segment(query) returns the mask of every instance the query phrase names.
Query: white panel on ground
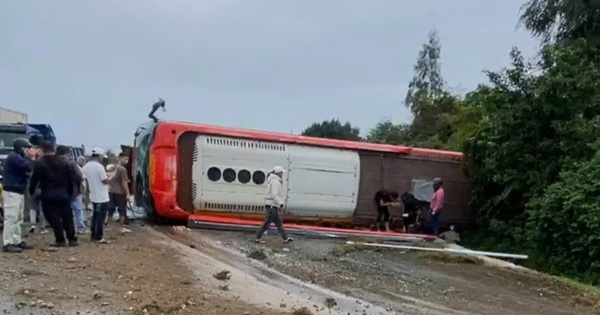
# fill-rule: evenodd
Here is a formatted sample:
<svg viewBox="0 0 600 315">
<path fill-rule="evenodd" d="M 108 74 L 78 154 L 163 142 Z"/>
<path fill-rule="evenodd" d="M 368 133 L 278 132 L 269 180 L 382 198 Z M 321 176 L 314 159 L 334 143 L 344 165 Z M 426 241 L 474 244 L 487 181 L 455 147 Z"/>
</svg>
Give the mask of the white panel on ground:
<svg viewBox="0 0 600 315">
<path fill-rule="evenodd" d="M 277 165 L 287 168 L 288 146 L 284 144 L 256 141 L 241 139 L 201 135 L 197 137 L 195 144 L 199 152 L 198 159 L 194 163 L 192 181 L 197 190 L 194 200 L 194 206 L 196 210 L 214 211 L 263 212 L 266 189 L 266 177 L 272 168 Z M 284 183 L 284 191 L 288 184 Z"/>
<path fill-rule="evenodd" d="M 356 205 L 359 186 L 360 168 L 360 160 L 357 152 L 334 149 L 292 145 L 288 147 L 290 163 L 288 177 L 289 185 L 287 211 L 291 214 L 309 216 L 349 217 L 353 215 Z"/>
</svg>

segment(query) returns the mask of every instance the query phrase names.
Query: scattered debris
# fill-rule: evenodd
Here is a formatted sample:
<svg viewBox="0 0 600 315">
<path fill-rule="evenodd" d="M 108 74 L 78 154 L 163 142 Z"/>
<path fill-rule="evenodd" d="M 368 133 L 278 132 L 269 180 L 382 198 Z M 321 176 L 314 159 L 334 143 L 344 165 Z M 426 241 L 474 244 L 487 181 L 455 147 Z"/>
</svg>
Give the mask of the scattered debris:
<svg viewBox="0 0 600 315">
<path fill-rule="evenodd" d="M 337 301 L 335 299 L 331 298 L 327 298 L 324 303 L 327 308 L 330 309 L 336 306 L 337 305 Z"/>
<path fill-rule="evenodd" d="M 293 309 L 292 315 L 313 315 L 313 312 L 309 309 L 307 307 L 303 307 L 299 309 Z"/>
<path fill-rule="evenodd" d="M 265 250 L 266 249 L 260 248 L 256 248 L 257 247 L 250 249 L 251 250 L 247 253 L 247 257 L 252 259 L 259 260 L 265 260 L 269 257 L 268 256 Z"/>
<path fill-rule="evenodd" d="M 231 272 L 228 270 L 224 270 L 215 274 L 213 274 L 213 277 L 219 280 L 224 281 L 229 280 L 231 277 Z"/>
<path fill-rule="evenodd" d="M 332 249 L 331 253 L 335 256 L 340 257 L 352 252 L 362 250 L 366 248 L 365 246 L 356 243 L 354 244 L 343 244 L 337 245 Z"/>
<path fill-rule="evenodd" d="M 485 262 L 481 258 L 474 256 L 459 255 L 455 254 L 449 254 L 440 252 L 430 253 L 421 253 L 417 256 L 420 258 L 432 261 L 436 261 L 445 263 L 466 264 L 482 264 Z"/>
<path fill-rule="evenodd" d="M 93 294 L 93 298 L 94 300 L 98 300 L 98 299 L 102 298 L 102 294 L 98 291 L 95 291 Z"/>
<path fill-rule="evenodd" d="M 225 291 L 229 291 L 230 289 L 230 288 L 229 284 L 223 284 L 225 285 L 220 285 L 219 288 L 220 290 Z"/>
<path fill-rule="evenodd" d="M 181 232 L 179 233 L 184 232 L 189 233 L 191 230 L 185 226 L 173 226 L 173 230 L 176 232 Z"/>
</svg>

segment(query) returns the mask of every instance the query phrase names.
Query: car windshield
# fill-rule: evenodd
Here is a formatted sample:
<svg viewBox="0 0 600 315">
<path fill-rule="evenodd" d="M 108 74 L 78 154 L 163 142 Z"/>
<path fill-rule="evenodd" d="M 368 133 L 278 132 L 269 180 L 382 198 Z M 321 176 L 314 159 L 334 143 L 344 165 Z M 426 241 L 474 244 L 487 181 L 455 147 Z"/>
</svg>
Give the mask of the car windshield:
<svg viewBox="0 0 600 315">
<path fill-rule="evenodd" d="M 4 132 L 0 132 L 0 148 L 12 148 L 13 146 L 14 141 L 19 138 L 27 138 L 26 134 L 20 133 Z"/>
</svg>

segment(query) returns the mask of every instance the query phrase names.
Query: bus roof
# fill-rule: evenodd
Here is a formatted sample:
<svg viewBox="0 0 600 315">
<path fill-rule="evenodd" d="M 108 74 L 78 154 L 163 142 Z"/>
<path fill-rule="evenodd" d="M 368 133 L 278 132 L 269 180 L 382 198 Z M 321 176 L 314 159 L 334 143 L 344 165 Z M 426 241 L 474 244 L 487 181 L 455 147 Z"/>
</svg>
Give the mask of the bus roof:
<svg viewBox="0 0 600 315">
<path fill-rule="evenodd" d="M 160 121 L 159 124 L 170 125 L 189 128 L 189 129 L 200 133 L 219 136 L 233 137 L 276 142 L 291 143 L 304 145 L 326 147 L 351 150 L 368 151 L 387 153 L 392 153 L 450 160 L 461 160 L 463 155 L 461 152 L 450 151 L 421 148 L 416 148 L 405 146 L 341 140 L 334 139 L 310 137 L 298 135 L 269 132 L 201 124 L 172 121 Z"/>
</svg>

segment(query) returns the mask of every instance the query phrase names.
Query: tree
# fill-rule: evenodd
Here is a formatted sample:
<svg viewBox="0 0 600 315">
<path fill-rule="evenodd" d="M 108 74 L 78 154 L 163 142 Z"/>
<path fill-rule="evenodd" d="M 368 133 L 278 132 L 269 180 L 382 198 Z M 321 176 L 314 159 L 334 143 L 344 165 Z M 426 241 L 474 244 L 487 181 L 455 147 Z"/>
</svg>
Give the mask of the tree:
<svg viewBox="0 0 600 315">
<path fill-rule="evenodd" d="M 415 73 L 409 84 L 404 106 L 409 107 L 413 115 L 412 123 L 396 125 L 389 121 L 382 121 L 368 133 L 367 140 L 373 142 L 443 149 L 449 149 L 449 140 L 454 132 L 452 123 L 460 99 L 445 90 L 445 84 L 442 78 L 440 61 L 441 55 L 441 45 L 436 32 L 432 31 L 428 34 L 428 39 L 419 53 L 414 68 Z"/>
<path fill-rule="evenodd" d="M 520 18 L 521 23 L 536 36 L 541 37 L 544 43 L 549 43 L 553 40 L 562 43 L 584 39 L 590 42 L 594 47 L 598 48 L 600 43 L 600 2 L 596 1 L 582 0 L 531 0 L 522 7 L 523 12 Z"/>
<path fill-rule="evenodd" d="M 106 153 L 107 159 L 106 159 L 108 164 L 117 164 L 118 162 L 118 156 L 111 150 L 107 150 Z"/>
<path fill-rule="evenodd" d="M 378 143 L 390 144 L 397 145 L 409 145 L 414 137 L 412 134 L 411 126 L 408 124 L 395 124 L 389 120 L 384 120 L 386 121 L 379 122 L 375 127 L 370 130 L 365 139 L 369 142 Z"/>
<path fill-rule="evenodd" d="M 306 136 L 324 138 L 344 140 L 357 141 L 361 141 L 360 132 L 360 128 L 352 126 L 349 122 L 343 124 L 337 119 L 332 119 L 317 123 L 312 124 L 302 132 L 302 136 Z"/>
<path fill-rule="evenodd" d="M 600 73 L 594 63 L 583 57 L 589 52 L 585 40 L 567 44 L 553 44 L 543 48 L 539 65 L 527 64 L 516 48 L 511 54 L 513 66 L 498 73 L 489 73 L 490 86 L 481 88 L 469 97 L 477 102 L 477 112 L 481 115 L 478 123 L 473 124 L 465 143 L 465 159 L 472 188 L 473 203 L 479 210 L 483 231 L 481 246 L 496 250 L 512 250 L 519 249 L 529 251 L 541 266 L 560 256 L 540 257 L 540 248 L 533 237 L 526 235 L 528 230 L 543 230 L 548 228 L 547 221 L 538 215 L 535 220 L 530 221 L 530 209 L 538 209 L 543 202 L 534 201 L 550 191 L 550 187 L 558 180 L 560 172 L 571 168 L 573 164 L 589 160 L 596 150 L 590 144 L 596 141 L 600 132 L 600 125 L 596 117 L 600 114 L 600 91 L 596 88 L 600 82 Z M 559 255 L 573 255 L 571 251 Z M 565 215 L 563 211 L 554 215 Z M 531 206 L 532 202 L 539 206 Z"/>
<path fill-rule="evenodd" d="M 441 54 L 441 45 L 436 31 L 431 31 L 428 36 L 428 41 L 423 45 L 421 50 L 418 54 L 417 61 L 414 67 L 414 74 L 408 86 L 408 90 L 405 99 L 405 106 L 410 109 L 414 116 L 414 120 L 419 120 L 425 109 L 424 106 L 431 105 L 431 101 L 436 99 L 444 93 L 444 82 L 441 75 L 441 66 L 440 62 Z"/>
</svg>

